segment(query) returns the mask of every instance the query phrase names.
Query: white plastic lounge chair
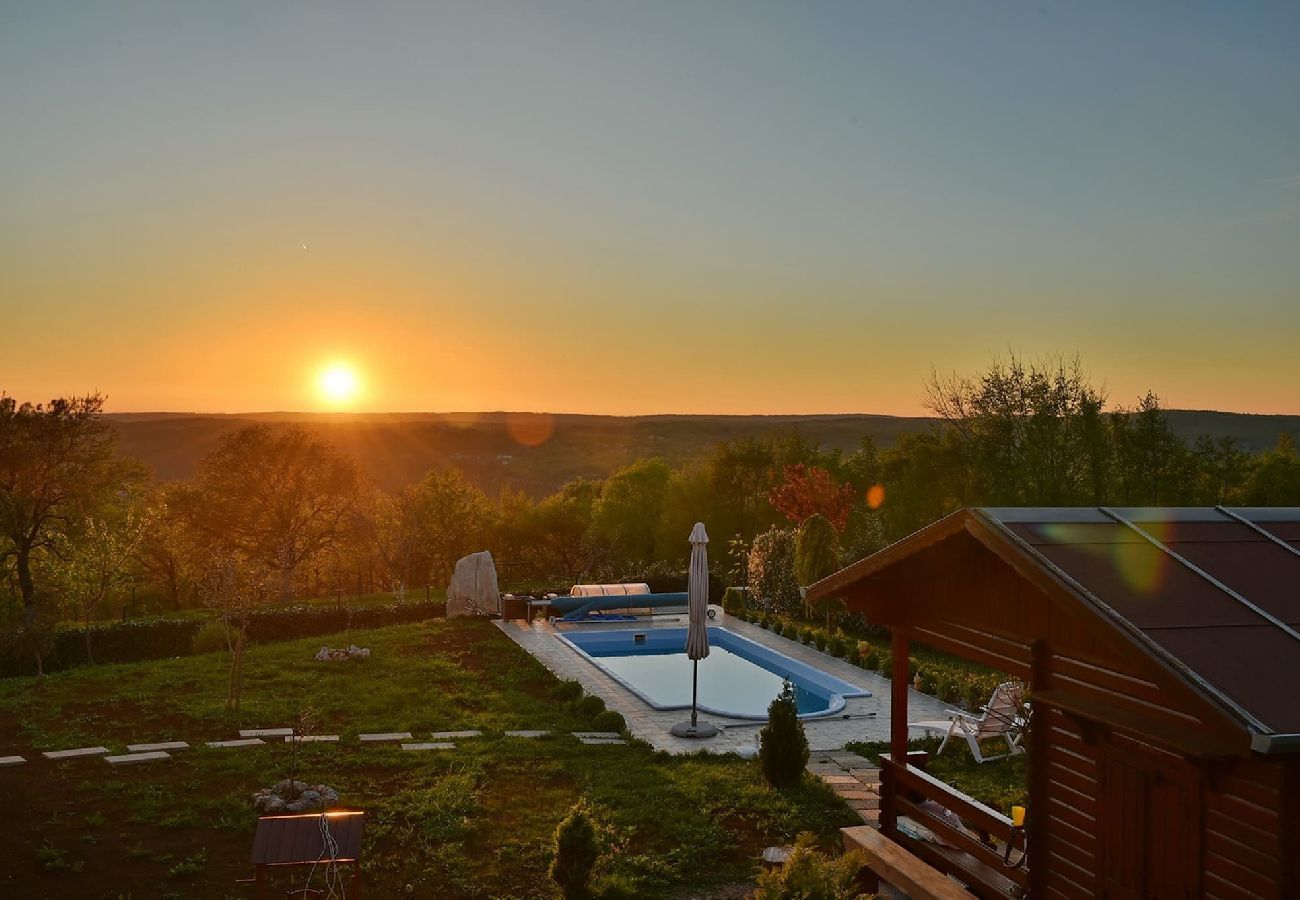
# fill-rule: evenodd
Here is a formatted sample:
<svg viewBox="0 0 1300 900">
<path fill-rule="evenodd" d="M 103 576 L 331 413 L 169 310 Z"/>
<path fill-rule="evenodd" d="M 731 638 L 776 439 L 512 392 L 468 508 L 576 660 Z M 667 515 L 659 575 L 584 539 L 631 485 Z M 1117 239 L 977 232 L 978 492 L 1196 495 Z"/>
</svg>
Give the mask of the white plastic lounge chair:
<svg viewBox="0 0 1300 900">
<path fill-rule="evenodd" d="M 1025 752 L 1019 742 L 1026 724 L 1023 700 L 1023 686 L 1016 682 L 1006 682 L 997 686 L 989 701 L 978 716 L 950 709 L 948 720 L 910 722 L 908 727 L 936 731 L 946 731 L 944 739 L 935 754 L 940 754 L 955 735 L 966 740 L 976 761 L 980 763 Z M 1010 752 L 996 756 L 984 756 L 978 741 L 1002 736 L 1006 741 Z"/>
</svg>

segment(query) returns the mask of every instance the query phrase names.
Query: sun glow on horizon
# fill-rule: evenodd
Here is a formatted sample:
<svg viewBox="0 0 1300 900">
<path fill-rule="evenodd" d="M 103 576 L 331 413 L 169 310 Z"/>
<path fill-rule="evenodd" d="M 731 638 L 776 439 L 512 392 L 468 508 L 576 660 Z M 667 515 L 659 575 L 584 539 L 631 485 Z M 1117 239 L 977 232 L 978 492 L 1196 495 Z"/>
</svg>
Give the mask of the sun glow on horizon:
<svg viewBox="0 0 1300 900">
<path fill-rule="evenodd" d="M 319 371 L 317 379 L 317 387 L 322 400 L 331 407 L 340 407 L 348 404 L 356 398 L 360 389 L 360 382 L 354 367 L 346 362 L 332 362 Z"/>
</svg>

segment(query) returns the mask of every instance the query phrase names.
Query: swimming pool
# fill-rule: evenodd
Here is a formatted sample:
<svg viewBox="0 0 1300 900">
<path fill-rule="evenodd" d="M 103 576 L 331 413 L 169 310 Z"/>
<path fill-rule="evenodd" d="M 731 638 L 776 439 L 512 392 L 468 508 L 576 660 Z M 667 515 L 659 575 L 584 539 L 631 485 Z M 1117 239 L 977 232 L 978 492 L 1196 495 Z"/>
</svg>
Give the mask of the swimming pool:
<svg viewBox="0 0 1300 900">
<path fill-rule="evenodd" d="M 699 709 L 712 714 L 745 719 L 766 719 L 768 706 L 787 679 L 793 684 L 801 719 L 832 715 L 843 710 L 845 697 L 871 696 L 869 692 L 716 625 L 708 628 L 711 653 L 699 665 Z M 557 637 L 657 710 L 690 708 L 693 669 L 684 649 L 687 628 L 630 629 L 561 634 Z"/>
</svg>

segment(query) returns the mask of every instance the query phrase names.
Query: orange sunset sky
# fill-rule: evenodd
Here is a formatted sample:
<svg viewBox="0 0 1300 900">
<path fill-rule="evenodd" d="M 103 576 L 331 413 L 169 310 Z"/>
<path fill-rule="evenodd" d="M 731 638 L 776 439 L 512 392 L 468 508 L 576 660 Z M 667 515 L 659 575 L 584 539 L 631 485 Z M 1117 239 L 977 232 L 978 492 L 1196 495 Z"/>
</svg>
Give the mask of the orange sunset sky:
<svg viewBox="0 0 1300 900">
<path fill-rule="evenodd" d="M 1170 407 L 1300 413 L 1300 65 L 1300 7 L 1262 2 L 1249 14 L 1184 3 L 975 8 L 968 4 L 437 4 L 410 6 L 286 4 L 0 6 L 0 389 L 22 400 L 101 390 L 111 411 L 424 411 L 500 409 L 627 414 L 872 412 L 917 415 L 929 370 L 975 372 L 999 353 L 1079 355 L 1114 402 L 1130 405 L 1149 387 Z M 321 390 L 322 369 L 346 366 L 356 389 Z"/>
</svg>

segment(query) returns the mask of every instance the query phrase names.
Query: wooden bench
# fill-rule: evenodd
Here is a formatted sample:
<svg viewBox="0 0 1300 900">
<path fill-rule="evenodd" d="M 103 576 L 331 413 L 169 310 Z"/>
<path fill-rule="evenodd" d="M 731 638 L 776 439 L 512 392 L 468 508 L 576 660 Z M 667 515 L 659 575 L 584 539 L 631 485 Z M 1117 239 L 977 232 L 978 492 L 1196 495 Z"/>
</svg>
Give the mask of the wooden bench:
<svg viewBox="0 0 1300 900">
<path fill-rule="evenodd" d="M 962 886 L 871 827 L 866 825 L 841 829 L 846 851 L 858 849 L 866 853 L 868 870 L 860 880 L 863 889 L 872 892 L 878 891 L 881 878 L 904 892 L 913 900 L 971 900 L 971 895 Z"/>
</svg>

